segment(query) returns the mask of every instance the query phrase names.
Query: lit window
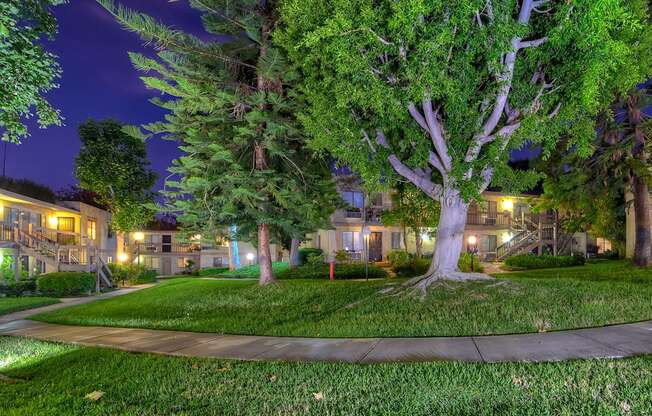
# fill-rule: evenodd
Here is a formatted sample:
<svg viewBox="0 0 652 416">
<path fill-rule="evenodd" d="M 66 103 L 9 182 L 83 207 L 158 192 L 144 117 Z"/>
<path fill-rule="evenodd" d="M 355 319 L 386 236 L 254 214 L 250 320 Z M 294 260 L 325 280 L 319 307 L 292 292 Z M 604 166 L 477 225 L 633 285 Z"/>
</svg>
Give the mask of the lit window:
<svg viewBox="0 0 652 416">
<path fill-rule="evenodd" d="M 356 251 L 356 252 L 361 250 L 361 244 L 359 236 L 359 232 L 346 231 L 342 233 L 343 249 L 347 251 Z"/>
<path fill-rule="evenodd" d="M 97 225 L 96 220 L 92 219 L 88 219 L 87 222 L 87 237 L 92 240 L 96 240 L 96 231 Z"/>
</svg>

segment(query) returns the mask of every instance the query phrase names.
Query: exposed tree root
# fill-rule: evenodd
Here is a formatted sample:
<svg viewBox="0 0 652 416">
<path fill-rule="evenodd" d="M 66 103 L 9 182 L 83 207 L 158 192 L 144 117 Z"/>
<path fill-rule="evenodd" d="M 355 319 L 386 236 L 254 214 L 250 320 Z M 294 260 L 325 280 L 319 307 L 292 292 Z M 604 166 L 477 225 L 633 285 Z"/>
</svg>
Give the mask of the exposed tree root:
<svg viewBox="0 0 652 416">
<path fill-rule="evenodd" d="M 421 292 L 422 295 L 425 295 L 429 287 L 437 283 L 450 282 L 481 281 L 479 280 L 494 280 L 494 278 L 483 273 L 467 273 L 456 271 L 444 272 L 438 271 L 430 272 L 411 279 L 402 284 L 404 288 L 417 290 Z"/>
</svg>

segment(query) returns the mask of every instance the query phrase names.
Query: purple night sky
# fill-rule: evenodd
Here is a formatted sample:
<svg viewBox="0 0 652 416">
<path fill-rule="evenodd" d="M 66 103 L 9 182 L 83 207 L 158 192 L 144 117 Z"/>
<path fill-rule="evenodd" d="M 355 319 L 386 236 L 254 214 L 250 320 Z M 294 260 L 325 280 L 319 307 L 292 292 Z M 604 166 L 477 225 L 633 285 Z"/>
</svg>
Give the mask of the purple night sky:
<svg viewBox="0 0 652 416">
<path fill-rule="evenodd" d="M 9 144 L 7 148 L 6 169 L 7 176 L 30 179 L 49 186 L 56 190 L 76 183 L 73 173 L 74 159 L 78 152 L 80 144 L 76 126 L 90 117 L 97 119 L 114 118 L 125 123 L 137 125 L 160 120 L 165 112 L 147 101 L 157 92 L 146 89 L 139 78 L 141 74 L 132 67 L 127 55 L 128 50 L 152 54 L 151 48 L 145 45 L 136 34 L 126 31 L 102 8 L 93 0 L 72 0 L 66 5 L 54 8 L 60 31 L 54 42 L 48 42 L 45 46 L 59 57 L 63 72 L 59 88 L 48 95 L 51 103 L 60 110 L 65 118 L 65 126 L 38 129 L 34 123 L 30 124 L 30 136 L 19 146 Z M 149 14 L 160 19 L 167 24 L 205 38 L 199 12 L 191 8 L 186 0 L 179 1 L 157 0 L 119 0 L 126 6 Z M 148 144 L 149 159 L 160 177 L 155 189 L 161 189 L 170 162 L 179 155 L 176 143 L 153 138 Z M 516 152 L 515 157 L 522 158 L 528 155 L 523 152 Z"/>
</svg>

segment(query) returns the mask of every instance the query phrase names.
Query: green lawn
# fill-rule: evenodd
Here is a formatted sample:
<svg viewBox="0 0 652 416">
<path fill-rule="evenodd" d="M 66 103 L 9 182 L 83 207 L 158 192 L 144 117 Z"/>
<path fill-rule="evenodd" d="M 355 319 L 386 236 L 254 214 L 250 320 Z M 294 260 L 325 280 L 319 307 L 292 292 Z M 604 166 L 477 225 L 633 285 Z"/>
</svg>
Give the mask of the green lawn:
<svg viewBox="0 0 652 416">
<path fill-rule="evenodd" d="M 437 363 L 365 365 L 308 363 L 273 363 L 168 357 L 48 343 L 18 338 L 0 337 L 0 372 L 11 379 L 0 379 L 0 414 L 7 415 L 239 415 L 558 415 L 643 415 L 652 407 L 652 357 L 615 360 L 597 360 L 539 364 L 483 364 Z M 96 400 L 84 397 L 95 392 Z"/>
<path fill-rule="evenodd" d="M 239 334 L 339 337 L 470 335 L 531 332 L 601 325 L 648 319 L 652 319 L 652 277 L 650 271 L 636 269 L 623 262 L 604 262 L 575 268 L 539 270 L 500 275 L 495 281 L 466 283 L 446 283 L 433 288 L 424 300 L 410 295 L 390 296 L 378 292 L 388 284 L 397 284 L 397 280 L 355 281 L 291 280 L 261 288 L 251 281 L 217 281 L 193 279 L 172 279 L 155 287 L 128 295 L 63 309 L 34 317 L 38 320 L 65 324 L 139 327 Z"/>
<path fill-rule="evenodd" d="M 0 299 L 0 315 L 4 315 L 9 313 L 51 304 L 57 303 L 60 301 L 56 298 L 40 297 L 5 297 Z"/>
</svg>

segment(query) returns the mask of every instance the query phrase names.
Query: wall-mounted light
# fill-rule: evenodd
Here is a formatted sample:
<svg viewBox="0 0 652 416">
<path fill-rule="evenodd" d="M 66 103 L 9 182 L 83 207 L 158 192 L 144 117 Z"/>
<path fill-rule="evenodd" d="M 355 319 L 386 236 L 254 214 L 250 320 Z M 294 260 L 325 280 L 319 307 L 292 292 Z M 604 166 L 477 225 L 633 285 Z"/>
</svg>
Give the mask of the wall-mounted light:
<svg viewBox="0 0 652 416">
<path fill-rule="evenodd" d="M 503 209 L 508 211 L 512 211 L 513 207 L 513 201 L 510 199 L 506 199 L 502 201 Z"/>
<path fill-rule="evenodd" d="M 468 237 L 467 241 L 469 246 L 475 246 L 477 243 L 477 237 L 474 235 L 472 235 Z"/>
<path fill-rule="evenodd" d="M 134 240 L 139 242 L 144 240 L 144 233 L 142 232 L 135 232 L 133 235 Z"/>
<path fill-rule="evenodd" d="M 56 228 L 58 224 L 58 218 L 55 216 L 50 216 L 48 219 L 48 223 L 51 229 L 52 228 Z"/>
<path fill-rule="evenodd" d="M 120 253 L 120 255 L 118 257 L 119 262 L 123 263 L 127 261 L 128 259 L 128 255 L 125 253 Z"/>
</svg>

